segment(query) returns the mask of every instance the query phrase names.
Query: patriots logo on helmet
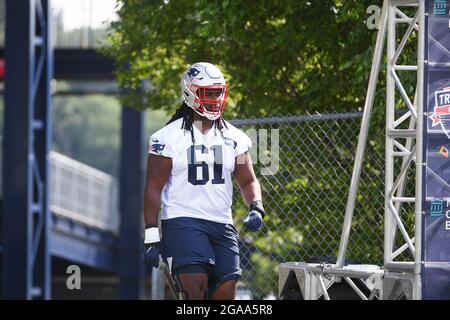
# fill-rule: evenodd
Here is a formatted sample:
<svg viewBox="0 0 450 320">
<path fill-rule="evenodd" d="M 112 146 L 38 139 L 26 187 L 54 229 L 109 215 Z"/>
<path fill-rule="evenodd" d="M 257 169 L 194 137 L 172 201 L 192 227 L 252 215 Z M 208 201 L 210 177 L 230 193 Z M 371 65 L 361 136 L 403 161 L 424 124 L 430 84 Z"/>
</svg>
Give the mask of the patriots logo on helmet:
<svg viewBox="0 0 450 320">
<path fill-rule="evenodd" d="M 158 144 L 156 143 L 149 146 L 149 154 L 150 152 L 152 153 L 156 153 L 160 155 L 161 155 L 162 151 L 164 150 L 165 146 L 164 144 Z"/>
<path fill-rule="evenodd" d="M 230 138 L 225 137 L 223 138 L 224 140 L 225 145 L 228 145 L 234 148 L 235 149 L 237 145 L 237 142 L 234 140 Z"/>
<path fill-rule="evenodd" d="M 450 87 L 444 87 L 444 88 L 435 92 L 435 104 L 434 111 L 430 118 L 432 121 L 432 127 L 440 125 L 446 135 L 450 140 Z"/>
<path fill-rule="evenodd" d="M 192 67 L 193 68 L 190 68 L 187 72 L 188 77 L 189 75 L 190 80 L 191 80 L 201 72 L 197 69 Z"/>
</svg>

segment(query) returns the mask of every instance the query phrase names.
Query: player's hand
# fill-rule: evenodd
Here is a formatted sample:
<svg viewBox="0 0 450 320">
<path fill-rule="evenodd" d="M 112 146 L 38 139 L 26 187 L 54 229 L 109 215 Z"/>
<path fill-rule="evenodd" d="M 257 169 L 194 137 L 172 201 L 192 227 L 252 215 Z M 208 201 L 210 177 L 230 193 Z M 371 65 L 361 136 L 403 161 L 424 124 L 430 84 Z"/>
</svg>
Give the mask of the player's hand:
<svg viewBox="0 0 450 320">
<path fill-rule="evenodd" d="M 263 207 L 262 202 L 258 200 L 259 201 L 254 201 L 250 206 L 249 212 L 247 216 L 244 220 L 243 223 L 245 227 L 251 231 L 255 232 L 260 230 L 263 225 L 263 220 L 265 215 L 265 211 Z"/>
<path fill-rule="evenodd" d="M 146 250 L 144 256 L 146 264 L 149 269 L 149 271 L 152 267 L 157 268 L 159 267 L 160 259 L 160 244 L 158 241 L 157 243 L 151 244 L 145 244 Z"/>
<path fill-rule="evenodd" d="M 147 227 L 146 226 L 145 234 L 145 238 L 144 243 L 145 247 L 144 260 L 149 271 L 154 267 L 158 269 L 160 261 L 160 244 L 159 231 L 157 225 L 152 225 Z"/>
</svg>

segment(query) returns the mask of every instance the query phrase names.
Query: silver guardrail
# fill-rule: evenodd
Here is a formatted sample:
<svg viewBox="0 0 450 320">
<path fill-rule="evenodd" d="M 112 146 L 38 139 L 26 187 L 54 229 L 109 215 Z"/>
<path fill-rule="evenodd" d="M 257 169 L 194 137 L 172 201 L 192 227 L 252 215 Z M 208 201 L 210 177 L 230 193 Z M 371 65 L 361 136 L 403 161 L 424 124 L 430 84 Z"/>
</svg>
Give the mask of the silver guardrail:
<svg viewBox="0 0 450 320">
<path fill-rule="evenodd" d="M 118 234 L 119 230 L 118 191 L 118 185 L 114 177 L 101 171 L 59 153 L 52 151 L 50 155 L 51 179 L 50 209 L 55 215 L 67 218 L 85 225 Z M 3 171 L 2 158 L 2 153 L 0 149 L 0 173 Z M 2 195 L 2 174 L 0 174 L 0 197 Z"/>
<path fill-rule="evenodd" d="M 117 234 L 119 231 L 119 217 L 117 201 L 118 197 L 118 189 L 116 180 L 112 176 L 59 153 L 52 151 L 50 154 L 51 176 L 51 184 L 50 209 L 54 214 L 104 230 L 110 231 Z"/>
</svg>

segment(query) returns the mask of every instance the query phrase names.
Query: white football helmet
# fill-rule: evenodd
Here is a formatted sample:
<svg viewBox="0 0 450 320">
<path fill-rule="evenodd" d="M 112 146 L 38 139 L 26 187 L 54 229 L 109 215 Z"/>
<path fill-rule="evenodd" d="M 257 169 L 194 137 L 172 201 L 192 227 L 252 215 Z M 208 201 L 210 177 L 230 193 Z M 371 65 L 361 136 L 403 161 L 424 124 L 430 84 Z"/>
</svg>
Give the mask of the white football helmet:
<svg viewBox="0 0 450 320">
<path fill-rule="evenodd" d="M 181 90 L 182 100 L 191 108 L 195 110 L 198 114 L 207 118 L 210 120 L 216 120 L 223 114 L 225 107 L 227 98 L 228 90 L 224 77 L 220 70 L 215 65 L 204 62 L 200 62 L 192 65 L 184 72 L 181 81 Z"/>
</svg>

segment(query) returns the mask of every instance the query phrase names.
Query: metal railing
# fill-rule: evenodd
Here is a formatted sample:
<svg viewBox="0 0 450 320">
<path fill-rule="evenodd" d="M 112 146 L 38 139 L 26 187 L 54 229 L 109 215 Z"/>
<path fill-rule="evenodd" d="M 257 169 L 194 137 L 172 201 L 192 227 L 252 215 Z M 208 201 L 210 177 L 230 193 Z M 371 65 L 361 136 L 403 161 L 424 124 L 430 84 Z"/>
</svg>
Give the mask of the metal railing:
<svg viewBox="0 0 450 320">
<path fill-rule="evenodd" d="M 107 174 L 61 154 L 52 151 L 50 155 L 51 171 L 51 193 L 50 208 L 53 213 L 85 224 L 89 226 L 116 233 L 119 231 L 119 217 L 117 201 L 118 197 L 118 189 L 117 184 L 114 178 Z"/>
<path fill-rule="evenodd" d="M 101 171 L 59 153 L 52 151 L 50 154 L 51 178 L 50 211 L 55 214 L 92 227 L 118 234 L 119 230 L 118 193 L 118 185 L 114 177 Z M 2 160 L 2 153 L 0 147 L 0 173 L 3 169 Z M 0 174 L 0 198 L 1 196 L 2 176 Z M 0 135 L 0 146 L 2 140 Z"/>
</svg>

